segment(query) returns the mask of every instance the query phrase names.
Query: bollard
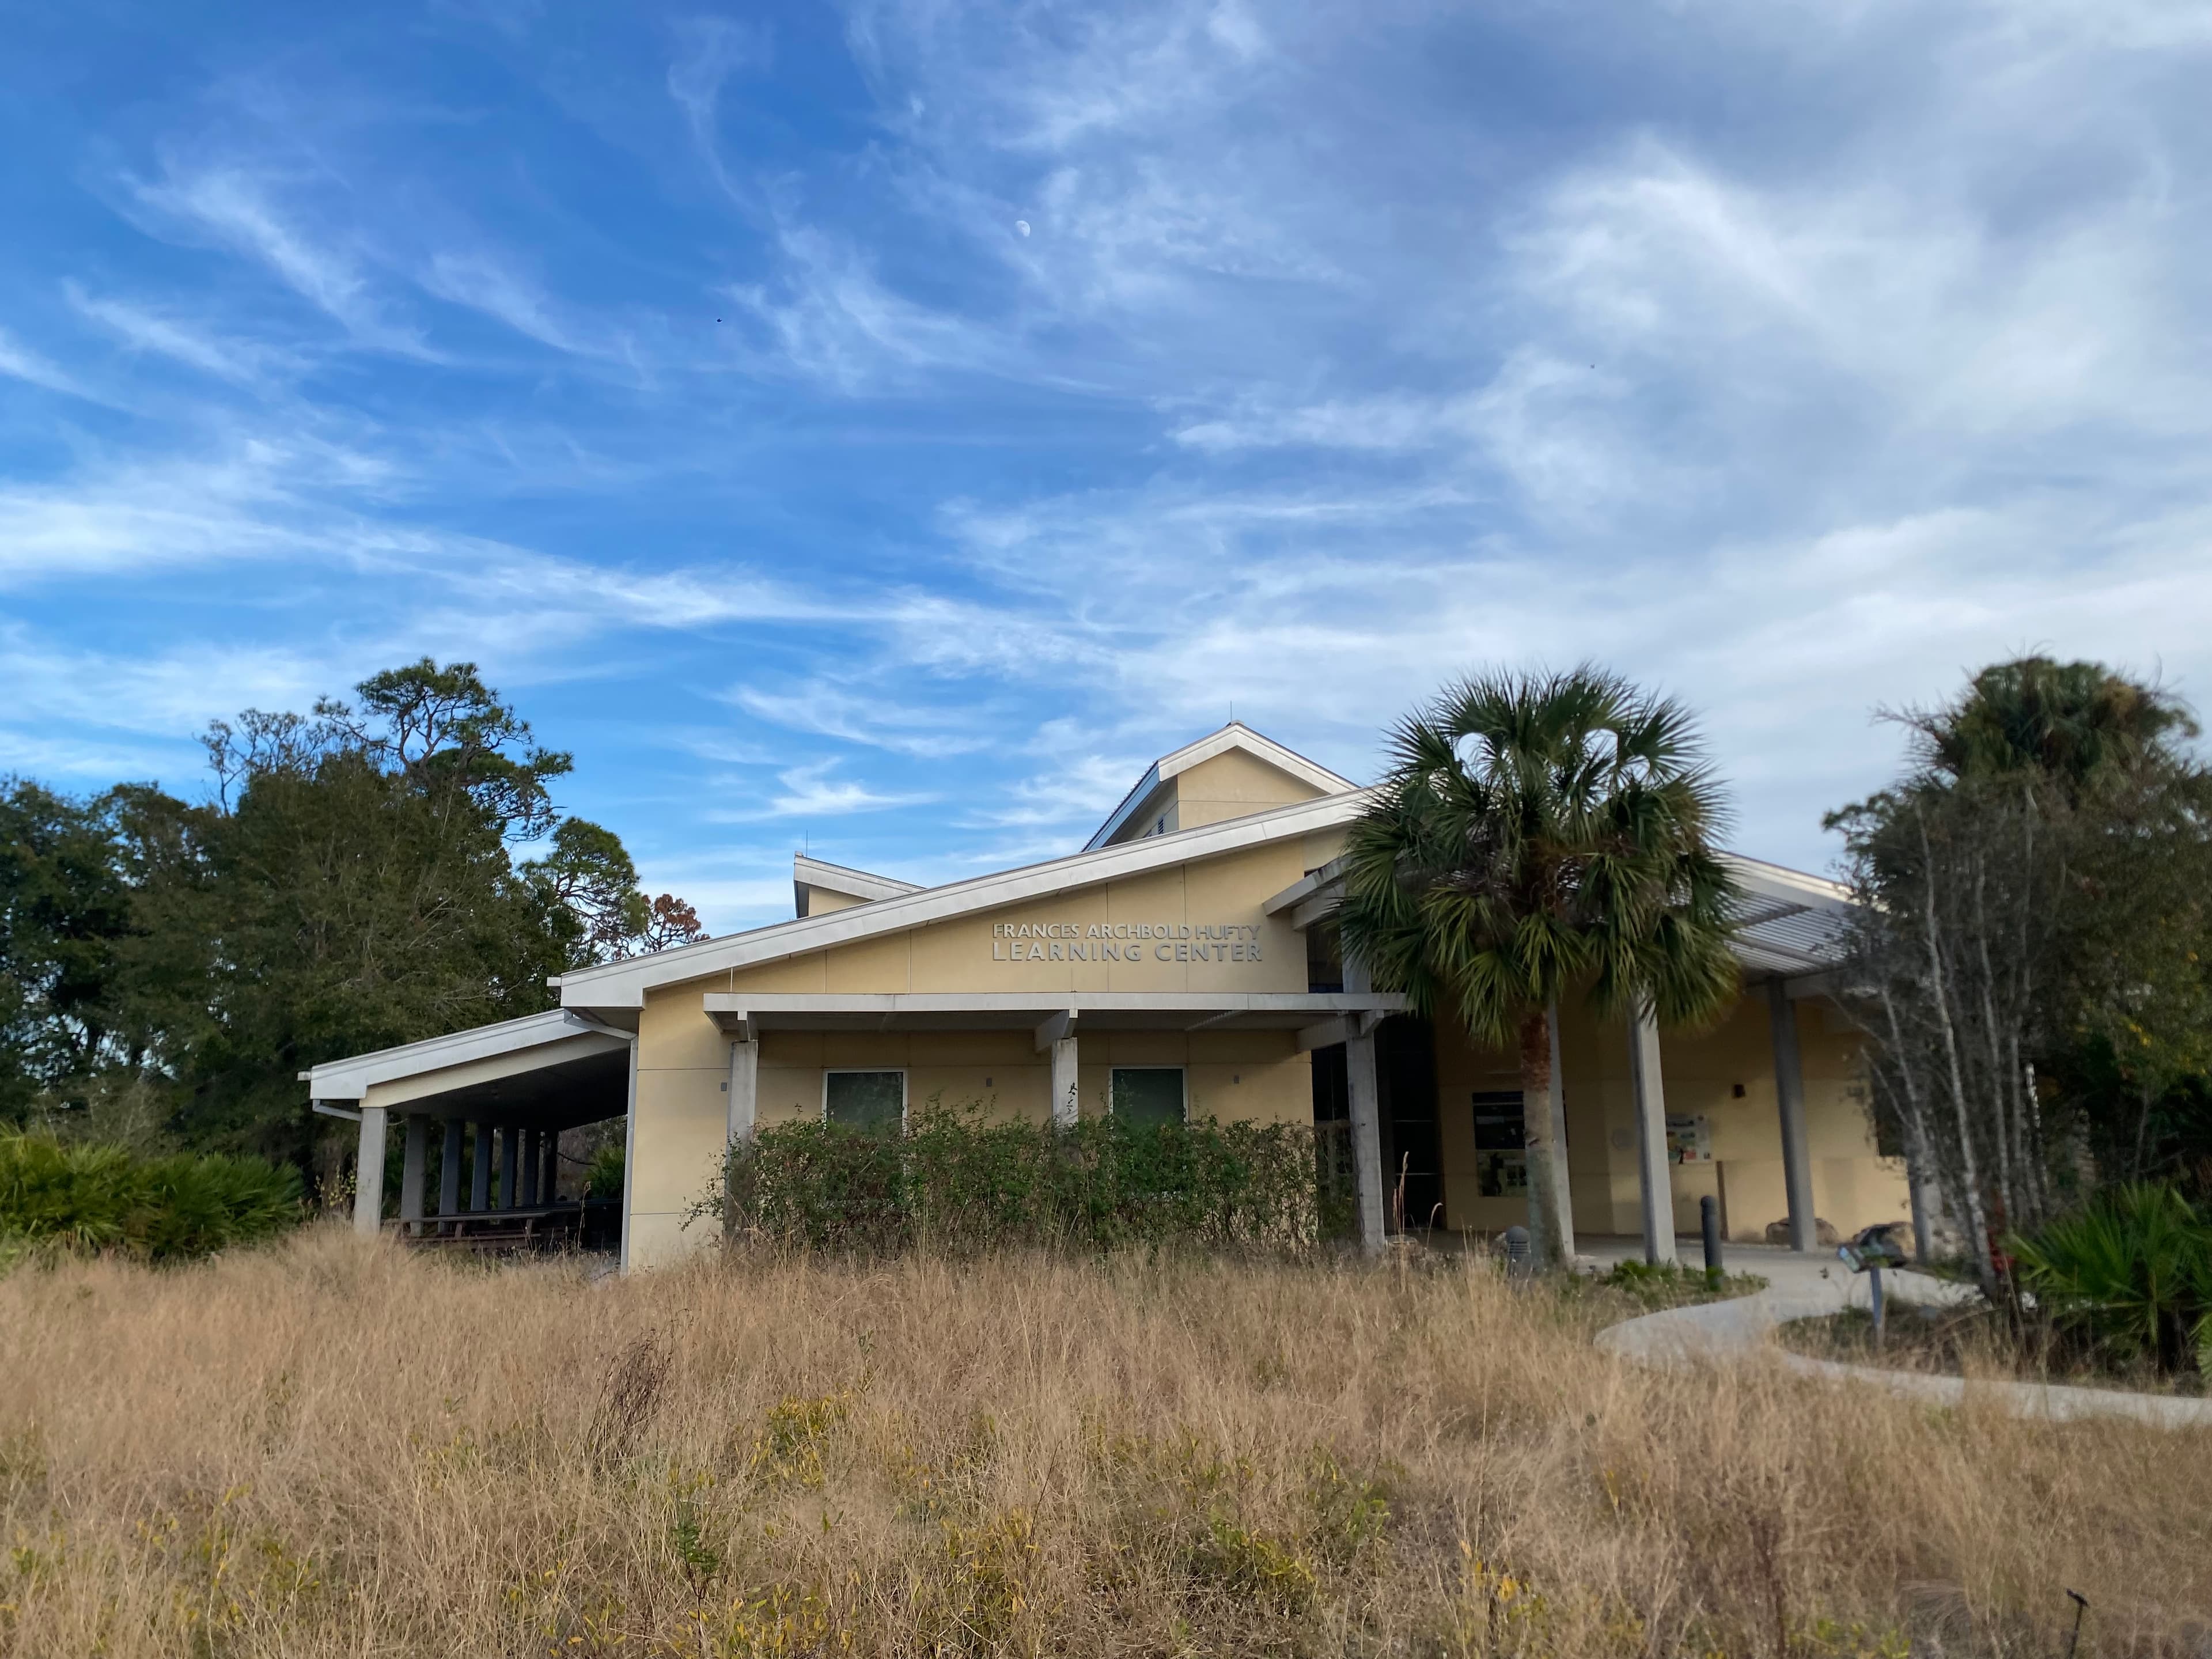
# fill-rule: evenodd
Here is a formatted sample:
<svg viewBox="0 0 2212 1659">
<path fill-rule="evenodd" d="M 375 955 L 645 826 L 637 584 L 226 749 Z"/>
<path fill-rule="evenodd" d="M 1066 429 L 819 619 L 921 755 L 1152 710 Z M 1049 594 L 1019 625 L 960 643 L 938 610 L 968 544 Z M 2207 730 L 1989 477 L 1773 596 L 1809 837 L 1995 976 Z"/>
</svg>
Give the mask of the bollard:
<svg viewBox="0 0 2212 1659">
<path fill-rule="evenodd" d="M 1705 1269 L 1709 1276 L 1718 1276 L 1723 1270 L 1717 1198 L 1708 1195 L 1700 1199 L 1700 1217 Z"/>
</svg>

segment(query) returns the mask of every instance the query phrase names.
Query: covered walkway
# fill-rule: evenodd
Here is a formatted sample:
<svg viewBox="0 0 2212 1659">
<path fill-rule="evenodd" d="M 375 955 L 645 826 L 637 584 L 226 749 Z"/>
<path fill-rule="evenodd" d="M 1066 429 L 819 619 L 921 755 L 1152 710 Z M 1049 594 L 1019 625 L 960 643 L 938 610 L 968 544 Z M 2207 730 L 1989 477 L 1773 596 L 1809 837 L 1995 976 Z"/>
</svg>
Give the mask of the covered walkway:
<svg viewBox="0 0 2212 1659">
<path fill-rule="evenodd" d="M 557 1142 L 562 1130 L 627 1115 L 631 1088 L 633 1036 L 566 1011 L 556 1011 L 332 1062 L 305 1073 L 315 1112 L 360 1124 L 354 1218 L 356 1231 L 373 1235 L 383 1226 L 388 1138 L 395 1127 L 403 1139 L 397 1225 L 404 1235 L 483 1241 L 516 1239 L 582 1225 L 580 1182 L 564 1202 Z"/>
</svg>

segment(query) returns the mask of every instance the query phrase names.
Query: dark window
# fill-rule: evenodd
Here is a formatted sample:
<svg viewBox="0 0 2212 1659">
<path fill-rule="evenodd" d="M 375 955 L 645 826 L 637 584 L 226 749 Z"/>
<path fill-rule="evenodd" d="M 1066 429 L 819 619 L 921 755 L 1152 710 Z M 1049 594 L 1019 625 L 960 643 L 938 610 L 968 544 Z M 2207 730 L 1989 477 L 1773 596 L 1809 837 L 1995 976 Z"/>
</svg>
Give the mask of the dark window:
<svg viewBox="0 0 2212 1659">
<path fill-rule="evenodd" d="M 825 1074 L 825 1116 L 829 1121 L 855 1128 L 878 1132 L 896 1132 L 902 1127 L 905 1095 L 905 1073 L 896 1071 L 833 1071 Z"/>
<path fill-rule="evenodd" d="M 1522 1094 L 1519 1091 L 1474 1091 L 1472 1097 L 1474 1134 L 1480 1193 L 1486 1197 L 1510 1197 L 1525 1194 L 1527 1188 L 1525 1121 Z"/>
<path fill-rule="evenodd" d="M 1184 1073 L 1180 1067 L 1116 1067 L 1111 1073 L 1111 1109 L 1115 1116 L 1134 1124 L 1147 1126 L 1183 1122 L 1185 1116 Z"/>
<path fill-rule="evenodd" d="M 1349 1118 L 1347 1052 L 1345 1045 L 1339 1043 L 1314 1050 L 1312 1055 L 1312 1081 L 1316 1123 L 1346 1122 Z"/>
<path fill-rule="evenodd" d="M 1384 1184 L 1393 1226 L 1397 1225 L 1401 1184 L 1403 1225 L 1410 1230 L 1443 1224 L 1441 1151 L 1434 1067 L 1433 1028 L 1428 1021 L 1399 1015 L 1384 1020 L 1375 1033 Z"/>
<path fill-rule="evenodd" d="M 1310 993 L 1338 993 L 1345 989 L 1339 933 L 1334 922 L 1317 922 L 1307 928 L 1305 937 Z"/>
</svg>

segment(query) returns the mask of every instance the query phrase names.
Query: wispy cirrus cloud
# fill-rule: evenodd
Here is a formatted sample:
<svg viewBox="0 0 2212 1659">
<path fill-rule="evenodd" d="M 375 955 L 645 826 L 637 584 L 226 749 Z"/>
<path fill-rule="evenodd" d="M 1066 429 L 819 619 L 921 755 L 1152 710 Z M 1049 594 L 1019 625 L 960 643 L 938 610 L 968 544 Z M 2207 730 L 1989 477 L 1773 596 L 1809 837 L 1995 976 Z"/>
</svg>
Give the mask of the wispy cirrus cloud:
<svg viewBox="0 0 2212 1659">
<path fill-rule="evenodd" d="M 91 395 L 75 377 L 3 330 L 0 328 L 0 374 L 73 398 L 91 399 Z"/>
<path fill-rule="evenodd" d="M 253 258 L 291 290 L 341 325 L 353 342 L 366 347 L 422 358 L 431 355 L 418 329 L 392 318 L 389 301 L 380 293 L 368 263 L 343 239 L 318 235 L 285 210 L 278 198 L 284 187 L 303 188 L 300 182 L 235 161 L 192 163 L 170 159 L 158 178 L 129 180 L 136 201 L 161 222 Z"/>
<path fill-rule="evenodd" d="M 714 822 L 738 823 L 770 820 L 833 819 L 928 803 L 938 798 L 930 793 L 883 790 L 852 778 L 832 777 L 842 763 L 834 758 L 780 770 L 773 789 L 727 788 L 718 792 L 719 801 L 709 815 Z"/>
<path fill-rule="evenodd" d="M 23 282 L 0 375 L 0 598 L 19 650 L 97 686 L 111 657 L 179 664 L 169 689 L 118 675 L 148 722 L 291 693 L 258 678 L 296 658 L 322 688 L 421 651 L 477 659 L 580 761 L 577 801 L 725 903 L 781 915 L 782 844 L 795 823 L 860 866 L 948 874 L 1075 845 L 1149 758 L 1236 714 L 1353 777 L 1370 775 L 1381 726 L 1443 678 L 1477 665 L 1602 659 L 1705 708 L 1752 851 L 1818 865 L 1820 811 L 1877 783 L 1893 751 L 1867 706 L 1938 694 L 1974 662 L 2029 644 L 2203 678 L 2212 501 L 2199 464 L 2212 414 L 2212 212 L 2186 185 L 2212 157 L 2197 110 L 2212 40 L 2186 5 L 1937 3 L 1413 7 L 853 0 L 835 27 L 446 5 L 368 54 L 311 19 L 281 58 L 250 24 L 200 21 L 225 82 L 88 116 L 88 137 L 33 134 L 0 98 L 0 141 L 32 157 L 55 143 L 125 221 L 105 243 L 0 177 Z M 129 748 L 88 695 L 0 720 L 0 734 Z"/>
<path fill-rule="evenodd" d="M 111 297 L 90 295 L 73 281 L 64 286 L 71 307 L 135 350 L 152 352 L 234 384 L 254 386 L 276 374 L 296 374 L 304 366 L 297 355 L 259 339 L 228 337 L 179 315 Z"/>
</svg>

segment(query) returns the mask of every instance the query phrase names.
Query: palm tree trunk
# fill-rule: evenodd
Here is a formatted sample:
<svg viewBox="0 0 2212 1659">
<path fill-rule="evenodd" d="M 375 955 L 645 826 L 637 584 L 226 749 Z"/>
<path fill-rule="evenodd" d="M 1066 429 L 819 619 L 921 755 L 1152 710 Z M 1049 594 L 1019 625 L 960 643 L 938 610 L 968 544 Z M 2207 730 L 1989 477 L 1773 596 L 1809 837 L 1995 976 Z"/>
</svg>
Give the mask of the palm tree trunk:
<svg viewBox="0 0 2212 1659">
<path fill-rule="evenodd" d="M 1524 1017 L 1518 1028 L 1518 1057 L 1522 1087 L 1528 1206 L 1534 1262 L 1539 1271 L 1555 1271 L 1569 1265 L 1555 1187 L 1555 1165 L 1560 1152 L 1554 1143 L 1551 1110 L 1551 1026 L 1547 1011 L 1540 1006 Z"/>
</svg>

